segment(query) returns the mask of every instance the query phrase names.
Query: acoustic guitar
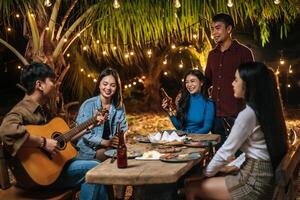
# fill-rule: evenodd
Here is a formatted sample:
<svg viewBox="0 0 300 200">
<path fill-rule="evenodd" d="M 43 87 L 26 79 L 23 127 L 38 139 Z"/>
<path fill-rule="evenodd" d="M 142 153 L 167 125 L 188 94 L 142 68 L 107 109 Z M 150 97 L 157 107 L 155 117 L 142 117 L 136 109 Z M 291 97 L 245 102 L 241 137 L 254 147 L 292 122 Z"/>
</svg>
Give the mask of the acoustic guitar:
<svg viewBox="0 0 300 200">
<path fill-rule="evenodd" d="M 77 155 L 77 151 L 72 145 L 69 141 L 75 136 L 82 131 L 87 128 L 91 125 L 97 123 L 96 116 L 89 119 L 76 127 L 70 129 L 66 123 L 63 119 L 57 117 L 51 120 L 48 124 L 42 125 L 27 125 L 26 129 L 29 133 L 36 136 L 42 136 L 46 138 L 51 138 L 57 140 L 60 152 L 52 157 L 48 152 L 43 149 L 37 148 L 22 148 L 17 154 L 18 165 L 13 167 L 15 168 L 13 172 L 16 177 L 16 179 L 20 178 L 24 179 L 32 184 L 42 186 L 46 186 L 51 184 L 55 182 L 59 176 L 66 162 L 73 158 Z M 27 180 L 28 178 L 31 180 Z"/>
</svg>

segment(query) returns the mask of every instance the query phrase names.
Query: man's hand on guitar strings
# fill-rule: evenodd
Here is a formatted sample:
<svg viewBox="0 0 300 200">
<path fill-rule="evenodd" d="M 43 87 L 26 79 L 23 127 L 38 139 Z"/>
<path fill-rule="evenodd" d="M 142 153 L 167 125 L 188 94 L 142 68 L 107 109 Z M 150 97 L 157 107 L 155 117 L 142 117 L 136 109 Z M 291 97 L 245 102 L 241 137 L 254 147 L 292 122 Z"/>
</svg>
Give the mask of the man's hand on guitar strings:
<svg viewBox="0 0 300 200">
<path fill-rule="evenodd" d="M 46 142 L 45 147 L 42 148 L 44 149 L 50 153 L 52 155 L 57 155 L 55 154 L 59 153 L 59 151 L 58 142 L 56 140 L 52 139 L 46 138 Z"/>
</svg>

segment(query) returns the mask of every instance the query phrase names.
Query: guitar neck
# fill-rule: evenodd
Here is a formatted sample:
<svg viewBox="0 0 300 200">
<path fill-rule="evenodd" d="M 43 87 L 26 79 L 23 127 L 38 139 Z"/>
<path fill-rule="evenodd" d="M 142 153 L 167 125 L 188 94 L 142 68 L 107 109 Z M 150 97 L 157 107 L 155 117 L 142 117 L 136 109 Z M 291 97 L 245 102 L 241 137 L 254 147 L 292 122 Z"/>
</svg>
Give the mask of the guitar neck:
<svg viewBox="0 0 300 200">
<path fill-rule="evenodd" d="M 96 123 L 97 121 L 96 115 L 95 117 L 93 117 L 89 119 L 77 126 L 73 128 L 66 133 L 65 132 L 64 137 L 66 141 L 70 141 L 71 139 L 72 138 L 79 133 L 90 126 L 91 125 Z"/>
</svg>

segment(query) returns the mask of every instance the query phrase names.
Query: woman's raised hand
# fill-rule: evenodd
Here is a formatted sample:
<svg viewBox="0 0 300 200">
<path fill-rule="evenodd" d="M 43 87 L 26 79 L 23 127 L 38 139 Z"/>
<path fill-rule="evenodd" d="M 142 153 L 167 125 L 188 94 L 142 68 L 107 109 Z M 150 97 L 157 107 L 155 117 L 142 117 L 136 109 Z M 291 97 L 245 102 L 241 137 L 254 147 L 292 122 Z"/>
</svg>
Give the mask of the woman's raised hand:
<svg viewBox="0 0 300 200">
<path fill-rule="evenodd" d="M 169 110 L 169 100 L 167 98 L 163 98 L 162 103 L 162 107 L 167 113 Z"/>
</svg>

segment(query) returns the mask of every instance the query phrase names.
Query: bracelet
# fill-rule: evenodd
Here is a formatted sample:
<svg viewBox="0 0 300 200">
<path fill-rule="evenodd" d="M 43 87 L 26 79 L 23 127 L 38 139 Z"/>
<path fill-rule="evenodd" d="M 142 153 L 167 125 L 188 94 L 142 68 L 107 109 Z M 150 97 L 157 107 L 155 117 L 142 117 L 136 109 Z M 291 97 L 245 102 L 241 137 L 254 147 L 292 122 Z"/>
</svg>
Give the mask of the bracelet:
<svg viewBox="0 0 300 200">
<path fill-rule="evenodd" d="M 42 141 L 40 145 L 40 148 L 44 148 L 46 145 L 46 138 L 42 136 L 41 135 Z"/>
</svg>

